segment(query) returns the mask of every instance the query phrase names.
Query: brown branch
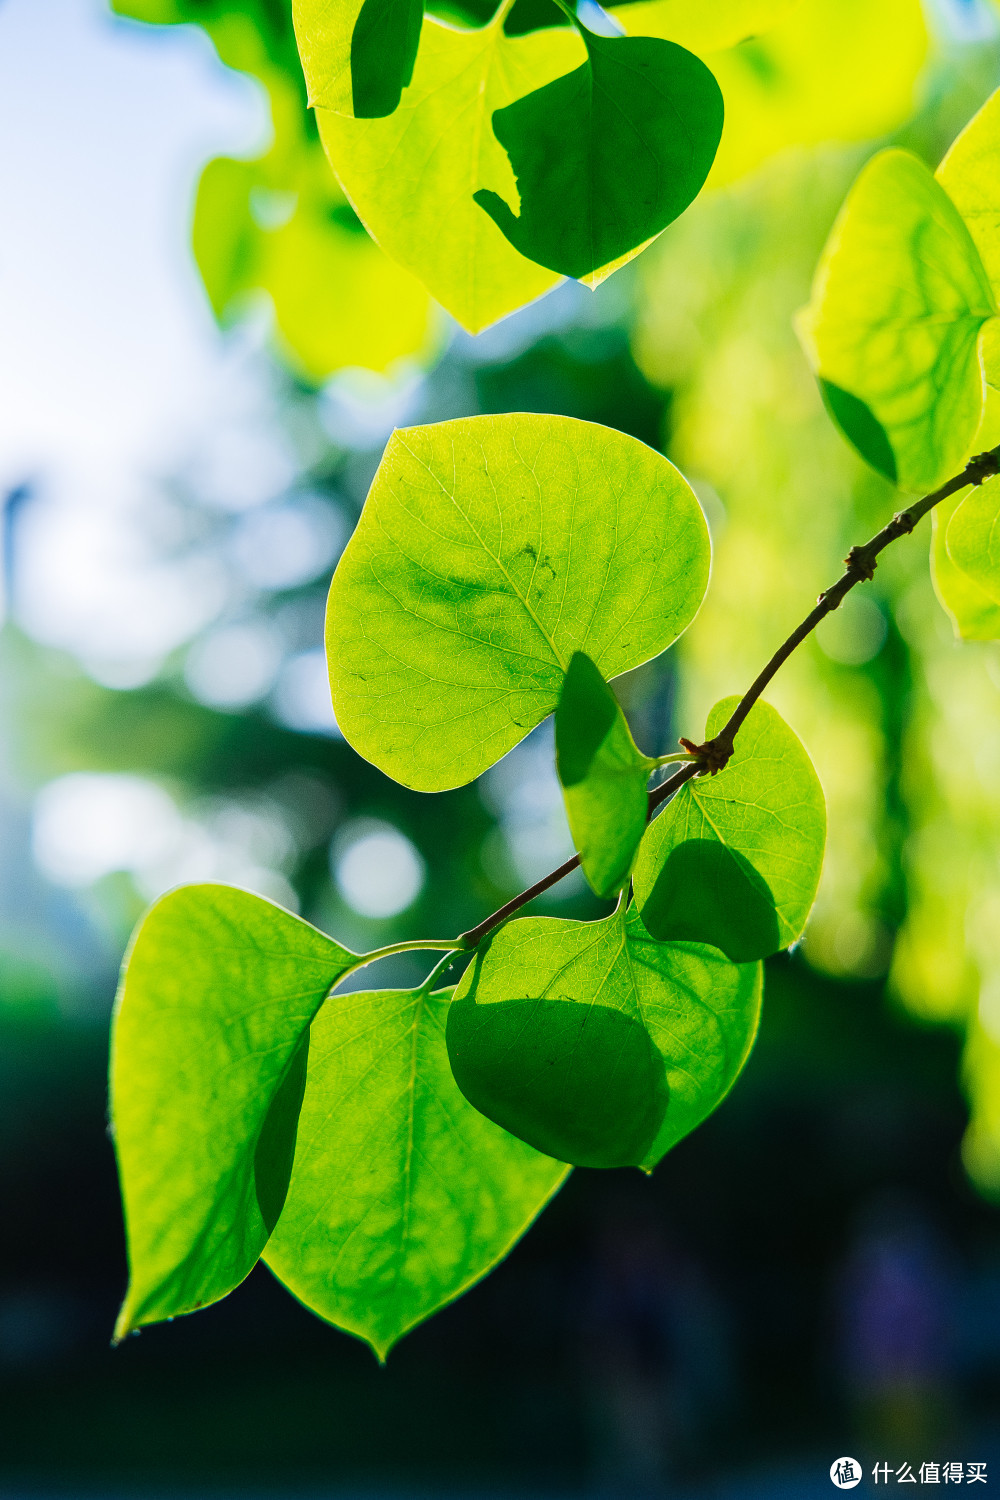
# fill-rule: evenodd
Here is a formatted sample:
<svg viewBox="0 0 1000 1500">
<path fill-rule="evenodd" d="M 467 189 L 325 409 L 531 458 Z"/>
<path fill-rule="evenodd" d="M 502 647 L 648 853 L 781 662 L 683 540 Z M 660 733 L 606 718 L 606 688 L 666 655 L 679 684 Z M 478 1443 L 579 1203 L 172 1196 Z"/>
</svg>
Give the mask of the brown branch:
<svg viewBox="0 0 1000 1500">
<path fill-rule="evenodd" d="M 753 707 L 784 662 L 826 616 L 838 607 L 846 596 L 859 582 L 872 580 L 879 555 L 891 543 L 913 531 L 920 519 L 942 501 L 968 485 L 979 485 L 1000 472 L 1000 446 L 972 458 L 961 473 L 899 513 L 867 543 L 850 548 L 842 577 L 820 595 L 815 607 L 781 645 L 741 699 L 726 725 L 713 739 L 699 745 L 682 738 L 682 746 L 700 758 L 682 766 L 649 794 L 647 818 L 695 775 L 715 774 L 726 766 L 733 753 L 735 737 Z M 457 940 L 462 949 L 472 949 L 501 922 L 577 868 L 581 862 L 578 854 L 515 897 Z"/>
</svg>

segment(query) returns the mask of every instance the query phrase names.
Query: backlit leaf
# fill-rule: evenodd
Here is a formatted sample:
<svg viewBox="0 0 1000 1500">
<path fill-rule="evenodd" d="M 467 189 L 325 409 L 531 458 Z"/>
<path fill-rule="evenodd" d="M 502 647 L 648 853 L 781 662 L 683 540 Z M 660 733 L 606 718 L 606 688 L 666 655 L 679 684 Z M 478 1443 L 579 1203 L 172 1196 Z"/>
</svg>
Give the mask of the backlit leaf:
<svg viewBox="0 0 1000 1500">
<path fill-rule="evenodd" d="M 816 894 L 822 864 L 826 827 L 825 804 L 818 777 L 800 740 L 769 704 L 757 702 L 736 737 L 734 753 L 726 768 L 713 777 L 699 777 L 687 782 L 650 827 L 642 842 L 634 874 L 635 900 L 647 930 L 658 939 L 711 943 L 737 962 L 760 958 L 786 947 L 800 936 Z M 705 735 L 710 738 L 721 730 L 739 701 L 736 697 L 723 700 L 710 713 Z"/>
<path fill-rule="evenodd" d="M 523 255 L 567 276 L 583 278 L 647 243 L 687 208 L 705 182 L 722 134 L 723 98 L 711 72 L 696 56 L 671 42 L 654 38 L 603 38 L 581 27 L 588 58 L 579 68 L 493 114 L 494 133 L 507 152 L 517 180 L 521 211 L 515 215 L 507 201 L 489 188 L 475 192 L 475 199 Z"/>
<path fill-rule="evenodd" d="M 936 176 L 961 215 L 976 246 L 995 293 L 1000 289 L 1000 184 L 997 173 L 997 161 L 1000 150 L 1000 91 L 996 91 L 987 101 L 954 141 L 937 170 Z"/>
<path fill-rule="evenodd" d="M 500 758 L 556 707 L 572 653 L 584 650 L 608 679 L 663 651 L 692 620 L 708 583 L 709 543 L 704 517 L 686 481 L 666 459 L 630 436 L 565 417 L 521 414 L 471 418 L 396 432 L 390 439 L 355 532 L 334 575 L 328 606 L 327 647 L 336 720 L 353 748 L 395 779 L 421 790 L 440 790 L 468 782 Z"/>
<path fill-rule="evenodd" d="M 556 761 L 570 829 L 586 878 L 599 896 L 613 897 L 626 881 L 646 824 L 648 797 L 646 787 L 654 762 L 637 750 L 618 701 L 589 657 L 576 651 L 570 661 L 555 716 Z"/>
<path fill-rule="evenodd" d="M 946 547 L 951 560 L 996 605 L 1000 606 L 1000 481 L 993 479 L 971 489 L 955 510 L 947 526 Z"/>
<path fill-rule="evenodd" d="M 399 104 L 402 91 L 411 81 L 423 20 L 423 0 L 363 0 L 351 37 L 351 71 L 353 112 L 356 118 L 380 118 L 391 114 Z"/>
<path fill-rule="evenodd" d="M 593 924 L 542 918 L 518 919 L 500 928 L 479 951 L 456 990 L 447 1025 L 449 1056 L 458 1085 L 475 1106 L 542 1150 L 578 1164 L 593 1166 L 652 1165 L 717 1106 L 746 1062 L 758 1025 L 762 981 L 759 964 L 734 965 L 715 949 L 696 944 L 663 944 L 650 938 L 634 906 Z M 641 1035 L 645 1033 L 660 1063 Z"/>
<path fill-rule="evenodd" d="M 880 153 L 865 166 L 851 189 L 819 264 L 811 305 L 800 318 L 799 328 L 817 376 L 827 389 L 827 403 L 845 434 L 866 458 L 910 490 L 932 489 L 960 465 L 978 426 L 983 407 L 983 382 L 977 346 L 980 329 L 996 312 L 991 287 L 970 235 L 947 195 L 921 161 L 894 148 Z"/>
<path fill-rule="evenodd" d="M 448 995 L 396 991 L 333 995 L 311 1027 L 308 1072 L 287 1199 L 263 1258 L 275 1274 L 313 1312 L 370 1343 L 381 1359 L 402 1334 L 475 1283 L 503 1257 L 564 1181 L 569 1169 L 500 1129 L 465 1102 L 452 1077 L 444 1042 Z"/>
<path fill-rule="evenodd" d="M 950 522 L 962 502 L 960 495 L 943 501 L 931 511 L 932 533 L 930 564 L 931 578 L 937 597 L 951 619 L 956 635 L 965 640 L 1000 640 L 1000 605 L 951 559 L 947 545 Z"/>
<path fill-rule="evenodd" d="M 304 1071 L 307 1029 L 332 985 L 357 962 L 356 956 L 274 904 L 232 887 L 205 885 L 184 887 L 156 902 L 138 929 L 126 957 L 113 1028 L 111 1071 L 111 1111 L 127 1228 L 131 1284 L 115 1332 L 120 1338 L 135 1327 L 187 1312 L 219 1300 L 249 1275 L 280 1212 L 288 1180 Z"/>
</svg>

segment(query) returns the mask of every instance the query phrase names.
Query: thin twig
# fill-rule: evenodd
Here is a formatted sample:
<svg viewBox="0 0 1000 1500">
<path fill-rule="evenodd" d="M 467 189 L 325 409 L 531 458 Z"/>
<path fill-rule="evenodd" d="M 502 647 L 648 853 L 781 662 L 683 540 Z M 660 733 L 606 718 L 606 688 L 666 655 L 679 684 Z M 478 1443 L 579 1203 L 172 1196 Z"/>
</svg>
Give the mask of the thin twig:
<svg viewBox="0 0 1000 1500">
<path fill-rule="evenodd" d="M 891 543 L 913 531 L 918 521 L 939 503 L 968 485 L 979 485 L 1000 472 L 1000 445 L 971 459 L 961 473 L 945 482 L 941 487 L 895 515 L 887 525 L 864 545 L 852 547 L 845 561 L 845 571 L 839 580 L 821 594 L 815 607 L 781 645 L 741 699 L 726 725 L 712 740 L 697 745 L 683 738 L 680 743 L 697 758 L 682 766 L 649 794 L 647 818 L 695 775 L 717 774 L 733 755 L 735 737 L 756 702 L 786 660 L 826 615 L 837 609 L 847 595 L 858 583 L 872 579 L 879 554 Z M 512 914 L 576 869 L 581 862 L 578 854 L 515 897 L 457 940 L 464 949 L 471 949 Z"/>
</svg>

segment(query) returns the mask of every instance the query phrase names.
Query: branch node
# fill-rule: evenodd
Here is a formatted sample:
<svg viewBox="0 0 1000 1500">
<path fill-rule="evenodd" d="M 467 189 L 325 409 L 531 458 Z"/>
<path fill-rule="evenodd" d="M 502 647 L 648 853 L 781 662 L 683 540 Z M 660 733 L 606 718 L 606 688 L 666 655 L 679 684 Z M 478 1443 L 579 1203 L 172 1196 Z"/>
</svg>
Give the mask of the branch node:
<svg viewBox="0 0 1000 1500">
<path fill-rule="evenodd" d="M 682 736 L 678 742 L 688 753 L 697 757 L 703 764 L 704 769 L 700 771 L 699 775 L 709 774 L 714 776 L 726 766 L 733 753 L 733 744 L 723 744 L 719 736 L 702 744 L 697 744 Z"/>
<path fill-rule="evenodd" d="M 869 581 L 873 579 L 877 563 L 877 559 L 870 557 L 865 546 L 852 546 L 844 562 L 845 567 L 848 571 L 857 575 L 861 580 Z"/>
<path fill-rule="evenodd" d="M 966 467 L 965 474 L 970 484 L 980 485 L 988 479 L 1000 473 L 1000 451 L 993 449 L 977 455 L 970 459 Z"/>
</svg>

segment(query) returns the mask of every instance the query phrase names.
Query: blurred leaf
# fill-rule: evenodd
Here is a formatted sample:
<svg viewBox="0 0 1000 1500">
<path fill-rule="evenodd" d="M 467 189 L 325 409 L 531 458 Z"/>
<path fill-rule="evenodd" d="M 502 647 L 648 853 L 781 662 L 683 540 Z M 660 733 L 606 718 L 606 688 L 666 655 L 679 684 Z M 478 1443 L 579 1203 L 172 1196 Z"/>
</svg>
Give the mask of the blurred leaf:
<svg viewBox="0 0 1000 1500">
<path fill-rule="evenodd" d="M 1000 289 L 1000 182 L 997 175 L 997 158 L 1000 151 L 1000 91 L 996 91 L 955 139 L 935 174 L 961 215 L 976 246 L 995 293 Z"/>
<path fill-rule="evenodd" d="M 956 565 L 949 554 L 947 538 L 951 520 L 962 502 L 960 496 L 940 503 L 932 512 L 931 577 L 938 599 L 951 618 L 956 635 L 965 640 L 1000 640 L 1000 605 L 967 573 Z"/>
<path fill-rule="evenodd" d="M 478 953 L 457 987 L 447 1026 L 449 1056 L 458 1085 L 476 1107 L 542 1150 L 575 1163 L 592 1166 L 641 1165 L 650 1168 L 718 1105 L 746 1062 L 758 1025 L 762 981 L 760 965 L 733 965 L 714 949 L 693 944 L 664 944 L 652 941 L 633 907 L 591 924 L 542 918 L 519 919 L 501 927 Z"/>
<path fill-rule="evenodd" d="M 983 409 L 983 382 L 977 346 L 980 328 L 996 311 L 989 282 L 967 229 L 948 197 L 924 165 L 908 153 L 894 149 L 881 152 L 864 167 L 848 195 L 817 270 L 812 302 L 800 317 L 799 328 L 818 378 L 838 391 L 828 402 L 845 434 L 871 463 L 880 459 L 888 473 L 882 437 L 892 449 L 899 485 L 910 490 L 931 489 L 962 465 Z"/>
<path fill-rule="evenodd" d="M 801 4 L 804 0 L 722 0 L 708 7 L 691 6 L 690 0 L 636 0 L 632 3 L 605 7 L 630 36 L 640 35 L 665 38 L 701 55 L 727 48 L 767 30 Z"/>
<path fill-rule="evenodd" d="M 647 930 L 658 939 L 710 943 L 738 962 L 765 957 L 799 938 L 815 898 L 822 866 L 826 827 L 824 795 L 810 759 L 796 735 L 769 704 L 757 702 L 736 737 L 734 754 L 726 768 L 713 777 L 700 777 L 687 782 L 650 827 L 640 848 L 634 875 L 635 900 Z M 740 699 L 723 699 L 710 713 L 705 734 L 709 739 L 722 729 Z"/>
<path fill-rule="evenodd" d="M 423 0 L 364 0 L 355 22 L 351 38 L 351 71 L 353 112 L 356 118 L 380 118 L 390 115 L 399 104 L 403 89 L 410 83 L 417 54 L 424 13 Z"/>
<path fill-rule="evenodd" d="M 1000 605 L 1000 482 L 994 479 L 973 488 L 957 506 L 947 526 L 946 535 L 946 548 L 950 558 L 995 605 Z"/>
<path fill-rule="evenodd" d="M 416 275 L 465 328 L 475 332 L 553 287 L 559 277 L 521 256 L 472 198 L 477 188 L 488 188 L 511 200 L 516 192 L 511 166 L 491 127 L 493 113 L 568 71 L 580 61 L 584 46 L 575 32 L 565 28 L 537 32 L 525 37 L 507 37 L 499 18 L 477 31 L 457 31 L 425 18 L 413 79 L 399 107 L 385 120 L 354 120 L 343 113 L 343 78 L 327 76 L 318 58 L 327 56 L 310 29 L 322 6 L 312 0 L 297 7 L 297 22 L 312 102 L 316 105 L 320 133 L 337 176 L 367 229 L 388 254 Z"/>
<path fill-rule="evenodd" d="M 273 82 L 275 69 L 299 88 L 301 81 L 289 0 L 111 0 L 111 8 L 115 13 L 152 24 L 198 24 L 208 33 L 221 60 L 229 67 L 252 73 L 267 83 Z"/>
<path fill-rule="evenodd" d="M 568 1169 L 505 1133 L 467 1104 L 452 1079 L 444 1043 L 448 995 L 396 991 L 334 995 L 311 1027 L 307 1084 L 300 1114 L 293 1169 L 284 1208 L 263 1257 L 276 1276 L 313 1312 L 370 1343 L 380 1359 L 403 1334 L 475 1283 L 505 1255 L 564 1181 Z"/>
<path fill-rule="evenodd" d="M 646 824 L 648 798 L 646 786 L 655 762 L 638 752 L 618 702 L 591 659 L 583 652 L 575 652 L 570 661 L 555 714 L 556 761 L 572 837 L 586 878 L 599 896 L 613 897 L 626 882 Z"/>
<path fill-rule="evenodd" d="M 586 650 L 606 678 L 628 670 L 664 650 L 694 618 L 707 584 L 710 550 L 704 518 L 688 483 L 666 459 L 629 436 L 571 418 L 521 414 L 466 419 L 394 432 L 375 477 L 361 519 L 333 577 L 327 615 L 327 647 L 336 720 L 353 748 L 401 783 L 427 792 L 462 785 L 496 762 L 555 708 L 573 651 Z"/>
<path fill-rule="evenodd" d="M 702 187 L 718 147 L 723 121 L 722 96 L 707 66 L 685 49 L 662 39 L 600 37 L 580 27 L 588 56 L 581 67 L 493 114 L 492 130 L 509 155 L 520 197 L 519 215 L 495 192 L 483 188 L 473 195 L 514 246 L 530 259 L 566 275 L 582 279 L 646 244 L 687 208 Z"/>
<path fill-rule="evenodd" d="M 130 1283 L 115 1334 L 119 1339 L 138 1326 L 192 1311 L 221 1299 L 249 1274 L 267 1240 L 285 1196 L 302 1085 L 307 1029 L 332 985 L 355 963 L 356 957 L 302 921 L 259 897 L 224 885 L 183 886 L 155 903 L 137 930 L 126 958 L 113 1028 L 111 1071 L 111 1112 L 128 1236 Z"/>
</svg>

